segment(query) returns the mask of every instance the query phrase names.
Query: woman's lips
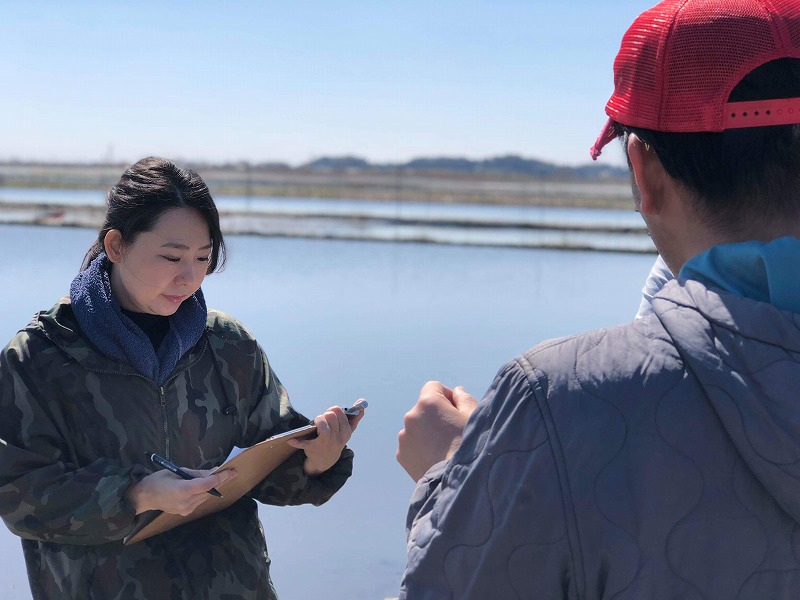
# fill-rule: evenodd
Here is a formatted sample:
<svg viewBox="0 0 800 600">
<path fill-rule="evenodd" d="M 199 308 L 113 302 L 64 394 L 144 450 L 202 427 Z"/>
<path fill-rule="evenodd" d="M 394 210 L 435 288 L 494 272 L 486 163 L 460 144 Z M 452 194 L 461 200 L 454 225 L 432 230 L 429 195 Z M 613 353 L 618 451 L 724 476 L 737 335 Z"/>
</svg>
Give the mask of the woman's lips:
<svg viewBox="0 0 800 600">
<path fill-rule="evenodd" d="M 187 297 L 180 295 L 182 296 L 178 296 L 168 295 L 164 294 L 164 297 L 170 302 L 175 304 L 179 304 Z"/>
</svg>

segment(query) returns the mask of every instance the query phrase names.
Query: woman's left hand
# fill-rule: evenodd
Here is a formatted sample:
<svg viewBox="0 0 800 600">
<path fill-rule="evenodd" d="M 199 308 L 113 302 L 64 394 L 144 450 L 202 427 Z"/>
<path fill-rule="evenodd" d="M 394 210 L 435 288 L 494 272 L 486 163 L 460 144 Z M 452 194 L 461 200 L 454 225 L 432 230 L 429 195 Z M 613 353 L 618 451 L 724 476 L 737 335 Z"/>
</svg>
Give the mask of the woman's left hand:
<svg viewBox="0 0 800 600">
<path fill-rule="evenodd" d="M 304 464 L 304 470 L 308 476 L 316 476 L 331 468 L 338 460 L 344 447 L 364 415 L 365 409 L 357 415 L 350 417 L 346 415 L 341 407 L 336 406 L 330 408 L 324 413 L 313 420 L 317 428 L 317 437 L 310 439 L 292 439 L 287 442 L 290 446 L 304 450 L 306 457 Z"/>
</svg>

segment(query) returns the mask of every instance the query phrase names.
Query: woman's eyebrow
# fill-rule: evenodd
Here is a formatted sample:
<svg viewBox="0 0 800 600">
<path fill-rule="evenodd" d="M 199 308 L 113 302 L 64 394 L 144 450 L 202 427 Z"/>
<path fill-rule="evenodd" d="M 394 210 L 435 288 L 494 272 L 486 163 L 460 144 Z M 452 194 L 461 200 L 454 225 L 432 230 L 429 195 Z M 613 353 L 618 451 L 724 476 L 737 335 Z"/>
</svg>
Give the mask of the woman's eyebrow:
<svg viewBox="0 0 800 600">
<path fill-rule="evenodd" d="M 170 241 L 162 244 L 161 248 L 165 248 L 165 247 L 183 250 L 188 250 L 192 249 L 187 245 L 179 242 Z M 206 245 L 197 249 L 199 250 L 204 250 L 212 248 L 212 244 L 210 243 Z"/>
</svg>

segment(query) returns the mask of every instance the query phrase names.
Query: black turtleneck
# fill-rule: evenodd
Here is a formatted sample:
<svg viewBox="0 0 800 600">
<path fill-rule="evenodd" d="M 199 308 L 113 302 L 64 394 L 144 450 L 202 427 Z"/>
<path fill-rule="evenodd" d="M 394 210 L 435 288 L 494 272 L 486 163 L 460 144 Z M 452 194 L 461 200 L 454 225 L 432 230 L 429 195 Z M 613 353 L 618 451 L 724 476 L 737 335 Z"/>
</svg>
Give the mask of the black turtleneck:
<svg viewBox="0 0 800 600">
<path fill-rule="evenodd" d="M 123 314 L 132 320 L 147 335 L 151 342 L 156 353 L 160 345 L 170 328 L 169 317 L 155 314 L 133 312 L 125 309 L 121 309 Z"/>
</svg>

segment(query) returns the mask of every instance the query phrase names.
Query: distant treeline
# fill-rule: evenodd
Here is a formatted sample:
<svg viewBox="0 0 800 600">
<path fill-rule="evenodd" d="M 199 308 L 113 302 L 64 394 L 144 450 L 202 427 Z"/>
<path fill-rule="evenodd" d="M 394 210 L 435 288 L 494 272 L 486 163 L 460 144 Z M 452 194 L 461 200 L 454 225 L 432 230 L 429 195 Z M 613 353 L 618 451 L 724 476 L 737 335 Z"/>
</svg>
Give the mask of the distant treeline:
<svg viewBox="0 0 800 600">
<path fill-rule="evenodd" d="M 542 161 L 508 155 L 480 160 L 461 158 L 418 158 L 402 163 L 373 164 L 361 158 L 349 156 L 319 158 L 297 167 L 281 162 L 261 163 L 238 162 L 216 163 L 175 159 L 179 165 L 197 170 L 215 194 L 251 197 L 334 198 L 424 202 L 509 204 L 608 208 L 627 207 L 630 201 L 630 185 L 627 170 L 612 166 L 594 164 L 575 167 L 560 166 Z M 0 161 L 0 191 L 14 188 L 109 189 L 130 164 L 121 162 L 69 163 L 62 162 Z M 7 192 L 0 200 L 9 200 Z"/>
<path fill-rule="evenodd" d="M 224 168 L 262 170 L 303 170 L 336 172 L 341 171 L 354 171 L 387 173 L 398 172 L 433 172 L 467 174 L 489 174 L 520 175 L 551 178 L 601 179 L 627 177 L 629 172 L 623 168 L 599 164 L 590 164 L 574 167 L 560 165 L 514 155 L 507 155 L 480 160 L 471 160 L 466 158 L 448 157 L 418 158 L 402 163 L 371 163 L 365 159 L 353 156 L 331 157 L 322 157 L 296 167 L 277 162 L 256 164 L 242 163 L 229 163 L 217 166 Z"/>
<path fill-rule="evenodd" d="M 440 176 L 505 178 L 512 177 L 559 180 L 591 181 L 628 178 L 628 169 L 603 164 L 593 163 L 572 167 L 514 155 L 506 155 L 480 160 L 452 157 L 417 158 L 403 163 L 372 163 L 365 159 L 354 156 L 322 157 L 295 167 L 283 162 L 252 163 L 247 161 L 217 163 L 176 159 L 179 164 L 200 170 L 215 170 L 239 173 L 267 173 L 300 176 L 305 173 L 309 174 L 402 175 Z M 89 169 L 98 172 L 110 171 L 114 173 L 127 167 L 127 163 L 102 163 L 94 162 L 56 163 L 12 160 L 0 162 L 0 186 L 4 176 L 12 172 L 20 173 L 19 168 L 28 171 L 41 167 L 59 171 L 81 172 Z"/>
</svg>

